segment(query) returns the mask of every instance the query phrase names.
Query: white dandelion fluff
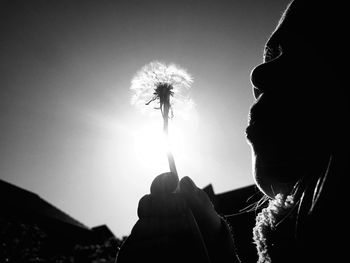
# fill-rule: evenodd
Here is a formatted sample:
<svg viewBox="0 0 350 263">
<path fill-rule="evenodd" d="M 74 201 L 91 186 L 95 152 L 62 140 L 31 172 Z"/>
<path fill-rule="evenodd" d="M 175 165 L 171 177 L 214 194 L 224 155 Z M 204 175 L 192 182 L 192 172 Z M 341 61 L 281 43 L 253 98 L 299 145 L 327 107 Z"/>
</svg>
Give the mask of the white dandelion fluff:
<svg viewBox="0 0 350 263">
<path fill-rule="evenodd" d="M 191 76 L 183 69 L 173 64 L 167 65 L 157 61 L 153 61 L 142 68 L 132 79 L 130 88 L 134 93 L 131 100 L 131 104 L 134 105 L 143 112 L 155 112 L 154 109 L 160 110 L 163 118 L 163 131 L 169 145 L 168 126 L 168 122 L 174 115 L 174 111 L 181 114 L 192 108 L 195 105 L 187 93 L 193 80 Z M 173 155 L 169 146 L 167 154 L 170 171 L 178 178 L 177 171 Z"/>
<path fill-rule="evenodd" d="M 151 114 L 155 112 L 154 109 L 159 109 L 163 110 L 164 103 L 169 99 L 170 113 L 169 117 L 171 118 L 175 112 L 180 115 L 185 114 L 186 112 L 194 107 L 194 103 L 189 94 L 189 89 L 193 81 L 192 77 L 187 72 L 187 71 L 174 64 L 167 65 L 157 61 L 153 61 L 142 68 L 132 79 L 130 89 L 134 92 L 131 100 L 131 104 L 137 107 L 142 112 Z"/>
</svg>

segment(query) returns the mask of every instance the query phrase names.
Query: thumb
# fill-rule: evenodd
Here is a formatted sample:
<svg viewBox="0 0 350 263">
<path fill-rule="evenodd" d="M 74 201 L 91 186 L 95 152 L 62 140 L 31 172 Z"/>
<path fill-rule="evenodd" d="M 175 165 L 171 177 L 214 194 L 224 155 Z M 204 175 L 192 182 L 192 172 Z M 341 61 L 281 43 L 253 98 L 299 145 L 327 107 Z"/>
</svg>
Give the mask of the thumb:
<svg viewBox="0 0 350 263">
<path fill-rule="evenodd" d="M 151 194 L 155 194 L 157 195 L 164 194 L 168 194 L 174 192 L 178 185 L 179 179 L 178 181 L 178 176 L 170 172 L 166 172 L 168 173 L 163 173 L 157 176 L 153 181 L 151 185 L 150 190 Z"/>
</svg>

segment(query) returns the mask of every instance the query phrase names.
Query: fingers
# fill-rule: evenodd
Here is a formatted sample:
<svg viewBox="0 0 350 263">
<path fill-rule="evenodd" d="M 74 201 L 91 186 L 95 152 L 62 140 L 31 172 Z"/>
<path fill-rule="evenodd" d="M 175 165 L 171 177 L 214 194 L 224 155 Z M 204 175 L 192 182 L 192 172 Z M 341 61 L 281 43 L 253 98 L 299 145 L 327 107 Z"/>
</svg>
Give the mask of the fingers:
<svg viewBox="0 0 350 263">
<path fill-rule="evenodd" d="M 150 217 L 139 219 L 133 228 L 130 235 L 126 241 L 122 246 L 120 252 L 119 262 L 175 262 L 202 262 L 208 263 L 208 255 L 204 244 L 194 218 L 191 216 L 191 212 L 188 208 L 185 214 L 172 217 Z"/>
<path fill-rule="evenodd" d="M 181 262 L 178 257 L 176 261 L 173 257 L 177 255 L 176 252 L 174 255 L 174 248 L 178 248 L 179 240 L 165 236 L 150 239 L 136 240 L 133 236 L 129 236 L 122 246 L 118 254 L 116 263 L 123 263 L 146 262 L 152 262 L 156 263 L 165 262 Z"/>
<path fill-rule="evenodd" d="M 165 173 L 156 177 L 152 183 L 151 188 L 151 194 L 145 195 L 140 199 L 137 212 L 139 219 L 133 228 L 129 237 L 120 250 L 120 262 L 145 262 L 208 262 L 208 255 L 197 223 L 197 219 L 192 212 L 196 206 L 204 204 L 204 207 L 211 203 L 205 193 L 196 187 L 189 177 L 182 179 L 182 188 L 180 191 L 178 177 L 171 173 Z M 195 208 L 199 211 L 204 210 L 200 208 Z"/>
<path fill-rule="evenodd" d="M 151 194 L 154 194 L 159 195 L 164 194 L 171 193 L 175 191 L 178 185 L 178 176 L 170 172 L 169 172 L 158 175 L 155 179 L 154 179 L 151 185 L 150 190 Z"/>
<path fill-rule="evenodd" d="M 171 217 L 180 215 L 185 213 L 186 208 L 186 204 L 184 199 L 182 195 L 178 194 L 173 194 L 165 194 L 161 197 L 157 195 L 150 194 L 144 196 L 140 199 L 137 212 L 140 219 L 150 217 Z"/>
<path fill-rule="evenodd" d="M 141 219 L 137 221 L 132 230 L 131 233 L 134 238 L 138 240 L 145 240 L 161 238 L 164 236 L 167 236 L 175 238 L 180 238 L 185 236 L 190 230 L 190 225 L 188 221 L 188 217 L 184 215 L 166 219 L 162 218 L 150 217 Z"/>
<path fill-rule="evenodd" d="M 173 236 L 162 235 L 164 236 L 158 236 L 154 238 L 144 239 L 138 239 L 133 236 L 129 236 L 127 240 L 123 244 L 117 256 L 117 263 L 141 262 L 164 263 L 162 262 L 171 263 L 176 263 L 180 262 L 185 263 L 191 263 L 196 262 L 209 263 L 207 255 L 198 248 L 198 245 L 191 236 L 176 238 Z"/>
<path fill-rule="evenodd" d="M 213 205 L 206 193 L 203 190 L 199 189 L 189 177 L 186 177 L 182 178 L 179 184 L 180 191 L 184 196 L 188 204 L 193 212 L 195 213 L 198 211 L 205 209 L 212 209 Z"/>
<path fill-rule="evenodd" d="M 221 220 L 207 194 L 203 190 L 199 189 L 189 177 L 183 177 L 179 184 L 180 193 L 182 193 L 184 197 L 187 204 L 191 210 L 203 234 L 209 236 L 215 236 L 219 232 L 221 225 Z"/>
</svg>

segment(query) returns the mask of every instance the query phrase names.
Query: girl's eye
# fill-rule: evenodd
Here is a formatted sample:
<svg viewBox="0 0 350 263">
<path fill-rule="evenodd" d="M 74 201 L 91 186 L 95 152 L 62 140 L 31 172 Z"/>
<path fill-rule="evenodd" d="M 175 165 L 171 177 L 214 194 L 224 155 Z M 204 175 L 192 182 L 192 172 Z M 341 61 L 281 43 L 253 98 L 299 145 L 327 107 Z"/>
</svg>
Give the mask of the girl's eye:
<svg viewBox="0 0 350 263">
<path fill-rule="evenodd" d="M 271 61 L 275 59 L 281 55 L 282 53 L 282 48 L 279 44 L 276 48 L 273 48 L 269 46 L 266 46 L 264 52 L 263 57 L 263 61 L 266 63 Z"/>
</svg>

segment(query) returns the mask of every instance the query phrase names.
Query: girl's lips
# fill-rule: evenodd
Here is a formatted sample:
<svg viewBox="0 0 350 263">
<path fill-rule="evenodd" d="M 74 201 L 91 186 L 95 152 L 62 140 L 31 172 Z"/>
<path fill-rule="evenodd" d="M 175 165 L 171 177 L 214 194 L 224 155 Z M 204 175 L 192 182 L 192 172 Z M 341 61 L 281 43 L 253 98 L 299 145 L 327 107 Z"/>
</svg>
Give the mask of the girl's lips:
<svg viewBox="0 0 350 263">
<path fill-rule="evenodd" d="M 263 96 L 263 94 L 261 94 L 254 104 L 251 106 L 248 119 L 248 125 L 245 131 L 247 139 L 251 141 L 257 134 L 256 130 L 257 122 L 260 118 L 259 119 L 259 115 L 261 115 L 261 110 L 258 108 L 261 108 L 260 103 L 261 105 L 261 100 Z"/>
<path fill-rule="evenodd" d="M 252 135 L 253 131 L 252 132 L 253 126 L 254 125 L 250 124 L 246 127 L 245 133 L 247 138 L 248 138 L 249 140 Z"/>
<path fill-rule="evenodd" d="M 269 94 L 261 93 L 258 98 L 255 102 L 251 107 L 249 113 L 248 121 L 248 125 L 246 129 L 246 136 L 249 141 L 255 140 L 254 141 L 275 135 L 276 131 L 280 129 L 279 125 L 280 126 L 282 118 L 282 108 L 275 103 L 275 99 Z"/>
<path fill-rule="evenodd" d="M 266 104 L 263 102 L 266 101 L 264 93 L 261 93 L 258 98 L 257 98 L 253 104 L 250 109 L 249 116 L 249 124 L 250 124 L 257 119 L 257 116 L 261 110 L 262 104 Z"/>
<path fill-rule="evenodd" d="M 253 143 L 259 140 L 259 138 L 261 135 L 258 131 L 257 126 L 258 125 L 254 122 L 250 121 L 250 124 L 247 126 L 245 131 L 246 137 L 249 141 Z M 260 134 L 260 136 L 258 135 Z"/>
</svg>

